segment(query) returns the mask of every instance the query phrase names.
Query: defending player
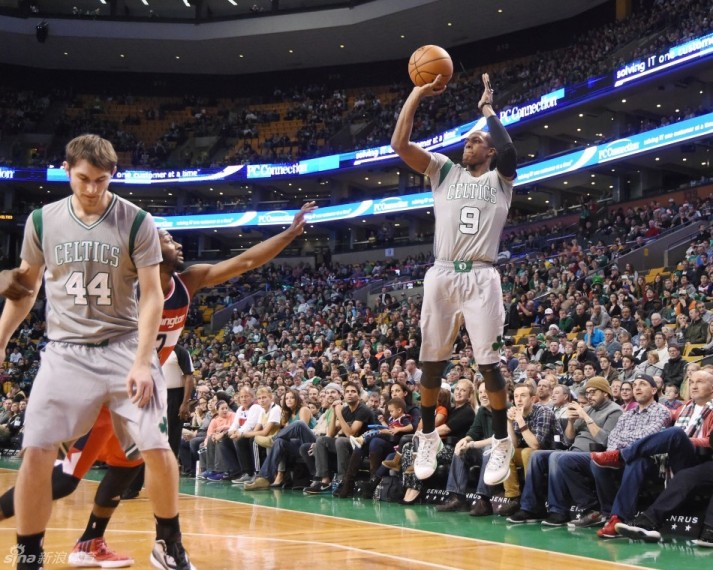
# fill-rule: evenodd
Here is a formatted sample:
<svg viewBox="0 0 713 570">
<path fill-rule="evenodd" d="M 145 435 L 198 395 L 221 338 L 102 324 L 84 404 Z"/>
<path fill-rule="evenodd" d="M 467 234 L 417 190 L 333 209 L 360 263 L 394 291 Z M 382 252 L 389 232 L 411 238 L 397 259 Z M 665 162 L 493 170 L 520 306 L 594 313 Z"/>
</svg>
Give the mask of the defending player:
<svg viewBox="0 0 713 570">
<path fill-rule="evenodd" d="M 513 447 L 507 433 L 506 398 L 505 382 L 499 370 L 498 340 L 503 331 L 504 315 L 500 277 L 495 267 L 500 239 L 512 199 L 513 181 L 516 175 L 516 152 L 511 140 L 492 109 L 492 94 L 487 73 L 483 75 L 484 92 L 477 106 L 487 119 L 488 132 L 472 131 L 466 139 L 461 165 L 456 165 L 444 155 L 427 151 L 410 141 L 415 113 L 422 98 L 441 94 L 446 88 L 439 75 L 433 83 L 414 88 L 402 107 L 391 142 L 392 148 L 411 168 L 430 177 L 434 200 L 435 228 L 434 248 L 435 264 L 426 273 L 421 321 L 423 340 L 420 355 L 422 363 L 421 396 L 423 428 L 415 437 L 418 441 L 418 453 L 413 467 L 419 480 L 431 477 L 437 466 L 437 455 L 443 445 L 434 427 L 435 412 L 442 374 L 463 321 L 472 341 L 474 357 L 483 376 L 492 407 L 494 438 L 484 479 L 487 485 L 496 485 L 507 478 Z"/>
<path fill-rule="evenodd" d="M 130 484 L 143 463 L 141 459 L 132 461 L 127 459 L 113 431 L 108 409 L 103 408 L 92 430 L 70 449 L 61 465 L 55 467 L 52 478 L 54 500 L 71 494 L 96 460 L 106 461 L 109 468 L 97 491 L 93 510 L 86 528 L 69 557 L 70 564 L 77 566 L 124 567 L 134 563 L 130 557 L 113 552 L 107 545 L 103 537 L 110 518 L 119 503 L 119 496 Z M 191 298 L 199 289 L 219 284 L 265 264 L 274 258 L 298 236 L 302 234 L 306 215 L 315 209 L 314 201 L 304 205 L 287 230 L 253 247 L 236 257 L 214 265 L 196 264 L 178 274 L 183 264 L 182 248 L 166 230 L 159 230 L 163 261 L 160 266 L 161 283 L 164 295 L 164 307 L 157 341 L 160 363 L 164 364 L 177 343 L 185 324 Z M 16 270 L 0 272 L 0 294 L 15 301 L 32 293 L 18 281 Z M 13 489 L 9 489 L 0 499 L 0 521 L 13 516 Z"/>
</svg>

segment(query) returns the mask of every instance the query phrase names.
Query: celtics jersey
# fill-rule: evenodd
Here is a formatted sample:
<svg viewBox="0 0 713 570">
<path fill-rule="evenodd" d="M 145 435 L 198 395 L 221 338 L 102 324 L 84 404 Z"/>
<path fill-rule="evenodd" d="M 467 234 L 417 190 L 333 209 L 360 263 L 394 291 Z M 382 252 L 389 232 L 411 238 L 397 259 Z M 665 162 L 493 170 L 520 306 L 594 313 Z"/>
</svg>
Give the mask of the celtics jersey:
<svg viewBox="0 0 713 570">
<path fill-rule="evenodd" d="M 512 198 L 513 183 L 505 180 L 494 170 L 477 177 L 472 176 L 465 168 L 452 162 L 448 157 L 438 153 L 431 153 L 431 161 L 425 173 L 430 177 L 434 201 L 435 226 L 434 255 L 437 260 L 452 261 L 478 261 L 493 263 L 497 258 L 501 233 L 506 221 Z"/>
<path fill-rule="evenodd" d="M 30 265 L 45 265 L 45 287 L 47 299 L 47 335 L 50 340 L 86 344 L 97 344 L 138 329 L 137 268 L 159 264 L 162 259 L 157 230 L 151 216 L 136 206 L 114 194 L 104 214 L 89 226 L 81 221 L 73 211 L 71 196 L 34 211 L 27 221 L 21 255 Z"/>
</svg>

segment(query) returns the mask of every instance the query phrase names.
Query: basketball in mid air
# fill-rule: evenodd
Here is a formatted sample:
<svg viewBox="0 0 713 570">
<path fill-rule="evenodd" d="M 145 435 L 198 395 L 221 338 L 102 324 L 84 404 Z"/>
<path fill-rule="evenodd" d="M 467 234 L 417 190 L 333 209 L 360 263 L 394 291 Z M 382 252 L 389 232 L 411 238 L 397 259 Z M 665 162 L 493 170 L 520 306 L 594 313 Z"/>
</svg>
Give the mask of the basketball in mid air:
<svg viewBox="0 0 713 570">
<path fill-rule="evenodd" d="M 414 51 L 409 60 L 408 67 L 408 73 L 414 85 L 419 86 L 433 82 L 438 75 L 442 75 L 444 84 L 448 82 L 453 74 L 453 63 L 451 57 L 445 49 L 435 45 L 425 45 Z"/>
</svg>

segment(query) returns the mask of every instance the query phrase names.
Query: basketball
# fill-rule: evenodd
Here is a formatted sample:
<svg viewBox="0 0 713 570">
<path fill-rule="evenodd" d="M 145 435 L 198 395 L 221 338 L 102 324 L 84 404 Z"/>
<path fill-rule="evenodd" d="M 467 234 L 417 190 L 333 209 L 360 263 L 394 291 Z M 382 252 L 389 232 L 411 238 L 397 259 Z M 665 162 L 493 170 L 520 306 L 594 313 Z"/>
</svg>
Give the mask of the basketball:
<svg viewBox="0 0 713 570">
<path fill-rule="evenodd" d="M 436 45 L 425 45 L 414 51 L 409 60 L 408 67 L 408 73 L 414 85 L 421 86 L 432 82 L 439 74 L 443 76 L 445 83 L 449 81 L 453 73 L 453 64 L 450 56 L 446 50 Z"/>
</svg>

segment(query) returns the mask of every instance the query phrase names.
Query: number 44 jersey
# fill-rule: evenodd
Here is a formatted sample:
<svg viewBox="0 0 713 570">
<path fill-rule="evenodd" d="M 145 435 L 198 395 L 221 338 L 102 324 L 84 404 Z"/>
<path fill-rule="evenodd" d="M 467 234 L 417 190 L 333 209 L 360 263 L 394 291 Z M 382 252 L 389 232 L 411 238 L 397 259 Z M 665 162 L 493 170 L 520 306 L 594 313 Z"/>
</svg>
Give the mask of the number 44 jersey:
<svg viewBox="0 0 713 570">
<path fill-rule="evenodd" d="M 72 196 L 44 206 L 31 214 L 26 225 L 21 256 L 30 265 L 45 265 L 45 285 L 47 300 L 47 335 L 50 340 L 83 344 L 98 344 L 138 330 L 137 269 L 159 264 L 162 258 L 157 229 L 151 216 L 130 202 L 112 194 L 109 206 L 96 221 L 86 224 L 77 216 L 72 207 Z"/>
<path fill-rule="evenodd" d="M 501 234 L 507 218 L 512 198 L 513 188 L 512 182 L 502 178 L 495 169 L 477 177 L 473 176 L 463 167 L 454 163 L 446 156 L 438 153 L 432 153 L 429 166 L 425 173 L 430 178 L 434 200 L 435 225 L 434 252 L 436 260 L 453 261 L 478 261 L 494 263 L 497 258 Z"/>
</svg>

